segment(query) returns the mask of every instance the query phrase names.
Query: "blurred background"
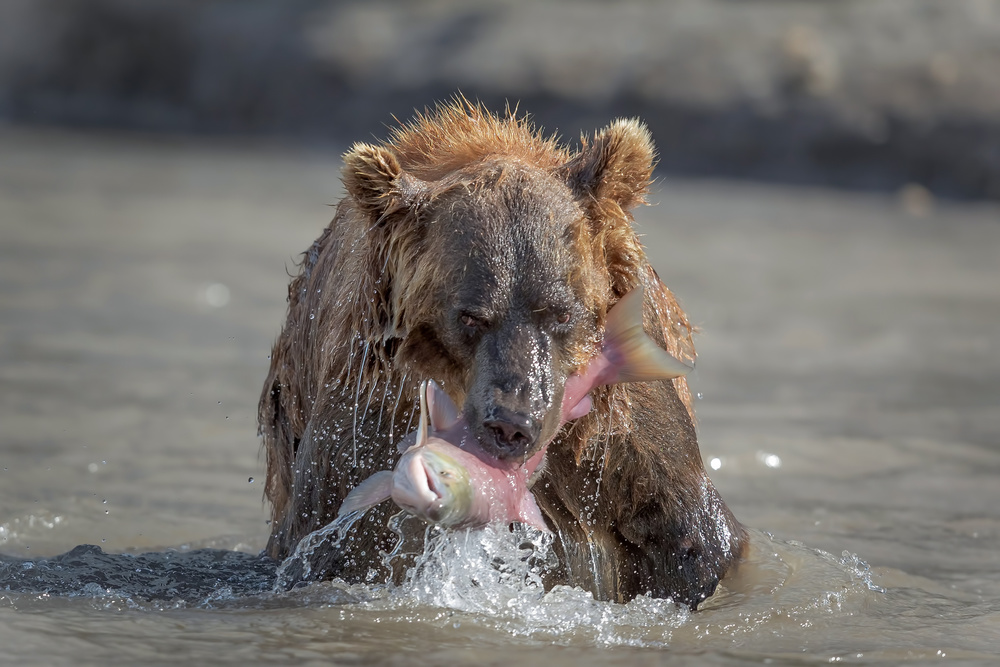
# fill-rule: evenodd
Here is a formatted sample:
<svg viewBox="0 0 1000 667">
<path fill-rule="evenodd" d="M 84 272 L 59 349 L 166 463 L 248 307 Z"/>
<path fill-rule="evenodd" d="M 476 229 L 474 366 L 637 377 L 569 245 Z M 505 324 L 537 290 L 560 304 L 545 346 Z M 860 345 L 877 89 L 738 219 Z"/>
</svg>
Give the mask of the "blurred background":
<svg viewBox="0 0 1000 667">
<path fill-rule="evenodd" d="M 392 114 L 401 119 L 459 90 L 496 108 L 518 103 L 546 130 L 572 140 L 618 116 L 641 116 L 649 124 L 660 148 L 660 174 L 731 177 L 865 189 L 904 190 L 909 205 L 919 208 L 928 195 L 1000 199 L 1000 3 L 991 0 L 703 0 L 593 2 L 501 0 L 490 2 L 285 0 L 5 0 L 0 5 L 0 117 L 9 123 L 128 129 L 169 133 L 260 135 L 313 144 L 383 136 Z"/>
<path fill-rule="evenodd" d="M 459 92 L 499 110 L 511 103 L 569 142 L 621 115 L 645 119 L 659 148 L 658 184 L 635 220 L 652 261 L 699 328 L 699 368 L 693 375 L 704 454 L 720 487 L 742 520 L 832 549 L 853 548 L 892 563 L 902 555 L 898 542 L 857 543 L 858 523 L 836 530 L 782 503 L 792 497 L 822 512 L 870 492 L 870 499 L 842 516 L 901 501 L 924 523 L 928 507 L 969 508 L 985 501 L 967 489 L 995 486 L 1000 442 L 1000 149 L 1000 0 L 626 0 L 621 2 L 236 0 L 3 0 L 0 4 L 0 526 L 0 551 L 58 551 L 101 538 L 108 549 L 152 548 L 185 543 L 259 549 L 267 535 L 255 410 L 272 342 L 282 323 L 289 272 L 329 220 L 340 190 L 340 155 L 353 141 L 382 139 L 393 122 Z M 925 438 L 942 461 L 972 448 L 950 479 L 911 438 Z M 878 477 L 904 460 L 914 467 L 892 487 Z"/>
<path fill-rule="evenodd" d="M 620 116 L 639 116 L 650 125 L 660 158 L 649 206 L 637 209 L 635 222 L 651 262 L 697 325 L 698 366 L 692 374 L 703 460 L 726 501 L 748 527 L 871 564 L 889 593 L 841 605 L 843 581 L 797 569 L 768 593 L 696 616 L 673 644 L 715 665 L 767 655 L 786 662 L 807 646 L 824 653 L 823 662 L 871 657 L 881 665 L 973 654 L 995 664 L 1000 606 L 1000 149 L 1000 0 L 624 0 L 620 2 L 236 0 L 0 0 L 0 557 L 39 558 L 93 543 L 110 553 L 220 548 L 257 554 L 269 536 L 256 408 L 296 261 L 329 222 L 340 193 L 341 154 L 355 141 L 382 140 L 395 121 L 460 92 L 498 111 L 511 103 L 569 143 Z M 10 591 L 0 570 L 0 644 L 11 663 L 75 665 L 102 647 L 94 664 L 160 664 L 161 654 L 203 665 L 230 660 L 326 663 L 346 646 L 375 665 L 391 643 L 406 661 L 437 643 L 466 648 L 468 627 L 415 622 L 406 610 L 384 625 L 305 602 L 301 622 L 282 614 L 195 610 L 165 616 L 89 613 L 68 598 L 37 599 L 39 614 L 19 614 L 31 602 Z M 429 662 L 488 664 L 514 640 L 502 629 L 486 650 Z M 100 581 L 95 606 L 113 609 L 112 577 L 100 567 L 91 580 L 70 569 L 72 584 Z M 638 622 L 621 640 L 641 647 L 655 623 Z M 564 664 L 567 654 L 540 651 L 527 664 Z M 149 591 L 124 587 L 125 606 Z M 591 619 L 586 605 L 566 615 Z M 600 664 L 599 652 L 575 664 Z"/>
</svg>

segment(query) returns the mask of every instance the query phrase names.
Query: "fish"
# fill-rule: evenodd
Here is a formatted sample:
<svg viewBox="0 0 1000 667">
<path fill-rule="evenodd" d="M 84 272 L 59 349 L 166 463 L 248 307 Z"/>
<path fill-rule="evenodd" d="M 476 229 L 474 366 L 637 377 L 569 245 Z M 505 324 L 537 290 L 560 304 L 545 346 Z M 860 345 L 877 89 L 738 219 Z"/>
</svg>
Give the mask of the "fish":
<svg viewBox="0 0 1000 667">
<path fill-rule="evenodd" d="M 694 366 L 683 363 L 658 346 L 645 332 L 643 325 L 644 290 L 641 285 L 620 298 L 607 314 L 601 352 L 589 362 L 582 372 L 573 374 L 565 381 L 560 426 L 586 415 L 592 410 L 591 390 L 601 386 L 620 383 L 666 380 L 684 376 L 693 370 Z"/>
<path fill-rule="evenodd" d="M 453 528 L 478 527 L 494 523 L 520 522 L 546 533 L 550 531 L 530 490 L 536 475 L 542 469 L 548 442 L 524 462 L 500 460 L 485 451 L 474 437 L 454 402 L 433 380 L 424 380 L 419 389 L 420 412 L 417 431 L 404 437 L 397 446 L 402 456 L 394 469 L 377 472 L 350 491 L 339 509 L 338 519 L 352 513 L 361 513 L 390 498 L 401 509 L 430 523 Z M 593 406 L 589 392 L 600 386 L 625 382 L 641 382 L 671 379 L 685 375 L 693 369 L 659 347 L 644 331 L 642 321 L 643 291 L 640 286 L 623 296 L 608 313 L 601 350 L 582 371 L 569 376 L 565 382 L 559 426 L 588 414 Z"/>
<path fill-rule="evenodd" d="M 447 394 L 432 380 L 422 382 L 420 389 L 420 416 L 412 444 L 401 444 L 402 455 L 394 470 L 377 472 L 351 490 L 339 509 L 338 518 L 356 512 L 362 512 L 388 499 L 405 511 L 431 523 L 451 528 L 474 527 L 497 523 L 519 522 L 549 532 L 540 510 L 528 487 L 528 481 L 541 459 L 536 456 L 521 466 L 507 465 L 474 448 L 460 446 L 438 434 L 448 434 L 463 423 L 456 407 Z"/>
</svg>

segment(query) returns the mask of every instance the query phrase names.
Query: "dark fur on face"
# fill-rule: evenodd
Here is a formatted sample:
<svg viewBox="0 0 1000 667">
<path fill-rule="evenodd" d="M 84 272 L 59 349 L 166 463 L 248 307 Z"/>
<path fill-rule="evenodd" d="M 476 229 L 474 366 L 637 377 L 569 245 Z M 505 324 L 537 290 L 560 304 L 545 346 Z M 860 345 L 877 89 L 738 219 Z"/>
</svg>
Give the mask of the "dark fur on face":
<svg viewBox="0 0 1000 667">
<path fill-rule="evenodd" d="M 645 289 L 646 331 L 676 358 L 694 360 L 691 328 L 675 300 L 648 263 L 631 225 L 630 209 L 643 202 L 652 172 L 653 148 L 648 132 L 638 121 L 617 121 L 572 151 L 513 115 L 496 117 L 461 99 L 398 129 L 385 145 L 357 144 L 344 157 L 345 196 L 333 221 L 311 248 L 289 290 L 289 316 L 275 347 L 258 414 L 268 463 L 267 493 L 274 519 L 267 553 L 276 558 L 287 556 L 304 535 L 331 522 L 348 491 L 375 471 L 393 467 L 397 441 L 412 428 L 417 386 L 422 379 L 435 378 L 455 401 L 486 448 L 511 461 L 528 456 L 549 440 L 548 467 L 532 491 L 556 533 L 560 565 L 549 580 L 589 587 L 598 598 L 624 600 L 649 591 L 695 607 L 739 558 L 747 537 L 704 473 L 693 427 L 690 395 L 684 380 L 606 387 L 593 392 L 594 411 L 556 433 L 565 379 L 598 353 L 604 316 L 617 299 L 642 283 Z M 405 564 L 387 573 L 376 554 L 395 540 L 382 507 L 359 522 L 350 554 L 316 553 L 313 573 L 350 579 L 400 577 Z"/>
<path fill-rule="evenodd" d="M 464 395 L 463 414 L 486 449 L 502 458 L 526 458 L 554 436 L 559 421 L 564 381 L 594 347 L 598 338 L 596 304 L 585 301 L 593 288 L 579 270 L 580 234 L 585 214 L 574 202 L 567 186 L 552 176 L 517 163 L 497 163 L 478 166 L 474 179 L 451 187 L 428 205 L 425 215 L 425 251 L 438 259 L 442 279 L 433 298 L 442 306 L 427 314 L 430 320 L 419 327 L 420 333 L 401 348 L 399 357 L 418 364 L 421 355 L 444 358 L 456 369 L 464 369 L 464 376 L 452 392 Z"/>
</svg>

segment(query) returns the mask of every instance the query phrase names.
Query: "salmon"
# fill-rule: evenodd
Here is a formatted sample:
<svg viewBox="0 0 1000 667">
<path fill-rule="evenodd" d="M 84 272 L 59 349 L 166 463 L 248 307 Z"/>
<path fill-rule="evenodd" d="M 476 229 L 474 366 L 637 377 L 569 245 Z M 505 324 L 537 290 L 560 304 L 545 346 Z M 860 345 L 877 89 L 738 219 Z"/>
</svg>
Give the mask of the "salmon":
<svg viewBox="0 0 1000 667">
<path fill-rule="evenodd" d="M 350 491 L 339 510 L 338 518 L 355 512 L 361 513 L 389 498 L 402 509 L 430 523 L 456 528 L 482 526 L 493 523 L 519 522 L 549 533 L 550 531 L 530 490 L 534 475 L 542 463 L 548 443 L 524 462 L 503 461 L 486 452 L 471 435 L 469 427 L 448 395 L 432 379 L 422 382 L 419 393 L 420 411 L 417 431 L 404 438 L 399 445 L 401 457 L 395 469 L 377 472 Z M 622 297 L 608 313 L 601 353 L 589 362 L 582 372 L 571 375 L 565 382 L 560 425 L 585 415 L 593 408 L 589 393 L 596 387 L 615 383 L 666 380 L 685 375 L 692 368 L 668 354 L 646 335 L 642 323 L 643 292 L 641 286 Z"/>
</svg>

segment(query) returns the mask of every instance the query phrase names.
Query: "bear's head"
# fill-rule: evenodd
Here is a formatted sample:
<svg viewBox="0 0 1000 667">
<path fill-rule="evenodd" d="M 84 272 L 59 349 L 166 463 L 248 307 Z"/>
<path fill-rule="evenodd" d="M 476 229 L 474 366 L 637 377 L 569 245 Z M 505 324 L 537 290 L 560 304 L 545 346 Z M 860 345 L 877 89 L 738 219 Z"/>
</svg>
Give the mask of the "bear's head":
<svg viewBox="0 0 1000 667">
<path fill-rule="evenodd" d="M 390 364 L 411 369 L 412 379 L 435 378 L 463 408 L 464 416 L 485 449 L 502 459 L 518 460 L 532 455 L 557 432 L 565 380 L 599 352 L 605 314 L 616 299 L 638 284 L 643 255 L 627 212 L 645 199 L 655 155 L 647 129 L 637 121 L 617 121 L 573 153 L 553 140 L 540 137 L 523 119 L 493 116 L 467 103 L 420 117 L 383 145 L 357 144 L 345 156 L 346 201 L 365 228 L 360 233 L 370 271 L 369 293 L 361 295 L 370 319 L 369 343 L 378 345 Z"/>
</svg>

